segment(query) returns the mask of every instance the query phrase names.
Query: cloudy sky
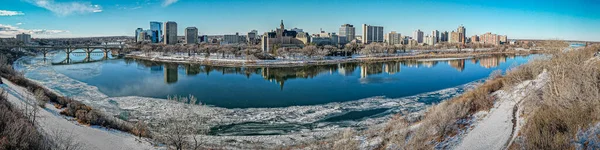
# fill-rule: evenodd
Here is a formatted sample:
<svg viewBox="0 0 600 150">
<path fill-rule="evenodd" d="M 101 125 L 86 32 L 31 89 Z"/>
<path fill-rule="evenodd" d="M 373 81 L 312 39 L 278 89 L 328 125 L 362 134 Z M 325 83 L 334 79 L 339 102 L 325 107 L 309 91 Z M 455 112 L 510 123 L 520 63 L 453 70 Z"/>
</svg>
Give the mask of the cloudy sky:
<svg viewBox="0 0 600 150">
<path fill-rule="evenodd" d="M 19 33 L 32 33 L 34 38 L 63 37 L 108 36 L 126 35 L 133 36 L 135 29 L 139 27 L 147 29 L 150 21 L 177 21 L 179 28 L 179 33 L 183 34 L 185 27 L 196 26 L 201 33 L 209 35 L 243 33 L 255 29 L 262 33 L 277 28 L 282 18 L 287 28 L 296 27 L 315 34 L 321 30 L 329 32 L 338 32 L 340 24 L 354 24 L 359 35 L 361 24 L 367 24 L 384 26 L 385 32 L 395 31 L 411 36 L 414 30 L 421 29 L 427 34 L 433 30 L 452 31 L 462 24 L 466 27 L 468 36 L 490 32 L 506 35 L 510 38 L 582 40 L 600 41 L 600 1 L 592 0 L 525 0 L 503 1 L 476 0 L 313 0 L 2 0 L 0 7 L 0 37 L 11 37 Z"/>
</svg>

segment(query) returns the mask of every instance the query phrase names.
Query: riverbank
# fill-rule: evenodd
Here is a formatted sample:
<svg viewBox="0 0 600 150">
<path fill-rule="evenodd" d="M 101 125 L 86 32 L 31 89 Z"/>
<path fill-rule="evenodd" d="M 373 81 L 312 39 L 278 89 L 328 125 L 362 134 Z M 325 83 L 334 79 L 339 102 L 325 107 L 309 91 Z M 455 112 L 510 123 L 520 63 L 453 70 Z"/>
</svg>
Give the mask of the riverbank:
<svg viewBox="0 0 600 150">
<path fill-rule="evenodd" d="M 92 149 L 96 150 L 113 149 L 148 150 L 146 149 L 159 149 L 155 146 L 145 138 L 138 138 L 131 134 L 117 130 L 96 126 L 89 126 L 78 123 L 74 118 L 61 115 L 59 114 L 63 109 L 54 108 L 54 106 L 50 103 L 46 103 L 44 108 L 38 108 L 36 123 L 40 129 L 47 136 L 53 140 L 61 142 L 60 144 L 66 144 L 59 148 L 72 149 Z M 0 85 L 3 90 L 7 91 L 7 95 L 8 100 L 13 106 L 22 107 L 37 107 L 32 100 L 35 95 L 26 89 L 15 84 L 3 78 L 0 79 L 3 80 L 4 85 Z"/>
<path fill-rule="evenodd" d="M 395 56 L 365 57 L 366 56 L 344 57 L 331 57 L 328 59 L 316 60 L 318 59 L 296 60 L 281 59 L 271 60 L 253 60 L 218 58 L 211 57 L 207 58 L 201 55 L 189 56 L 187 54 L 175 54 L 165 55 L 161 53 L 157 53 L 145 54 L 140 52 L 136 52 L 126 55 L 125 58 L 129 58 L 159 62 L 170 63 L 195 64 L 202 65 L 220 66 L 227 67 L 293 67 L 315 65 L 326 65 L 343 63 L 372 62 L 398 61 L 403 60 L 426 59 L 449 58 L 454 58 L 477 57 L 489 55 L 506 54 L 525 55 L 541 53 L 544 51 L 538 50 L 527 50 L 495 51 L 454 51 L 432 50 L 427 51 L 419 51 L 408 53 L 402 53 Z"/>
<path fill-rule="evenodd" d="M 600 50 L 600 46 L 592 46 L 585 48 L 565 50 L 562 48 L 557 48 L 549 53 L 549 57 L 540 58 L 510 70 L 504 75 L 498 73 L 490 75 L 489 79 L 480 86 L 459 96 L 431 107 L 416 120 L 398 116 L 390 120 L 382 127 L 374 127 L 366 131 L 348 132 L 342 136 L 333 137 L 329 142 L 308 146 L 323 149 L 338 149 L 342 146 L 351 145 L 351 149 L 398 149 L 406 147 L 413 149 L 563 149 L 595 149 L 600 148 L 600 139 L 597 135 L 600 131 L 599 101 L 600 57 L 593 55 Z"/>
</svg>

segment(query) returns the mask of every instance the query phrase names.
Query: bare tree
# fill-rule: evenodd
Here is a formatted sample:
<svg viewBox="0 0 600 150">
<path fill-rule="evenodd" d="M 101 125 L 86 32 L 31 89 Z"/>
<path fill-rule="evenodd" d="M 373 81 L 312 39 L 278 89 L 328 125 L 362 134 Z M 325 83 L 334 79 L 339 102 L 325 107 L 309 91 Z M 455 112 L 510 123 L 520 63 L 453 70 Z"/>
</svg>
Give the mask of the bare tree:
<svg viewBox="0 0 600 150">
<path fill-rule="evenodd" d="M 317 52 L 318 48 L 316 46 L 310 45 L 309 46 L 305 46 L 302 50 L 302 51 L 307 57 L 312 58 Z"/>
<path fill-rule="evenodd" d="M 86 149 L 86 145 L 78 141 L 74 135 L 72 131 L 61 130 L 57 129 L 58 130 L 53 130 L 48 134 L 45 135 L 47 136 L 50 141 L 52 149 L 69 150 L 81 150 Z"/>
<path fill-rule="evenodd" d="M 169 118 L 167 122 L 165 122 L 161 132 L 162 136 L 160 138 L 162 141 L 178 150 L 189 149 L 199 149 L 201 144 L 197 136 L 204 133 L 205 129 L 198 127 L 198 123 L 202 120 L 196 119 L 192 120 L 192 118 L 188 115 L 181 109 L 173 109 L 170 113 L 171 118 Z M 170 97 L 169 100 L 188 103 L 197 101 L 195 97 L 191 96 L 187 98 L 185 97 L 179 97 Z"/>
</svg>

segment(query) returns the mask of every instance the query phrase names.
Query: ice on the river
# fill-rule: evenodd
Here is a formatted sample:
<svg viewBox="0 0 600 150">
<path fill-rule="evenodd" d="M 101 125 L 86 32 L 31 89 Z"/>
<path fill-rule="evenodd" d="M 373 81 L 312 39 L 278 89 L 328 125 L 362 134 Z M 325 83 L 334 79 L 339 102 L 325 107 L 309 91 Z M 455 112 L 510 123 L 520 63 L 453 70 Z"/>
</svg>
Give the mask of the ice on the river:
<svg viewBox="0 0 600 150">
<path fill-rule="evenodd" d="M 109 97 L 101 92 L 95 87 L 69 77 L 56 71 L 50 66 L 49 62 L 44 62 L 40 57 L 25 57 L 15 63 L 16 68 L 25 72 L 25 76 L 63 95 L 69 96 L 114 115 L 127 116 L 126 119 L 142 119 L 148 121 L 150 125 L 167 121 L 176 112 L 185 117 L 213 127 L 228 125 L 223 132 L 215 131 L 214 135 L 234 136 L 245 133 L 226 132 L 228 128 L 239 128 L 250 125 L 259 129 L 264 128 L 263 133 L 272 134 L 272 133 L 292 135 L 317 133 L 321 136 L 323 132 L 334 131 L 342 127 L 349 127 L 362 128 L 382 123 L 394 114 L 399 113 L 407 114 L 422 111 L 427 106 L 426 101 L 447 99 L 457 95 L 474 86 L 476 82 L 437 91 L 401 98 L 372 97 L 348 102 L 336 102 L 319 105 L 301 106 L 294 106 L 279 108 L 258 108 L 230 109 L 217 107 L 193 105 L 162 99 L 132 96 L 124 97 Z M 360 119 L 334 122 L 323 122 L 328 118 L 352 112 L 373 110 L 376 109 L 386 109 L 383 113 Z M 88 65 L 76 65 L 82 68 L 68 68 L 72 70 L 94 70 Z M 259 135 L 260 131 L 248 131 Z M 99 73 L 99 71 L 92 71 L 91 73 Z M 282 126 L 287 128 L 277 128 Z"/>
</svg>

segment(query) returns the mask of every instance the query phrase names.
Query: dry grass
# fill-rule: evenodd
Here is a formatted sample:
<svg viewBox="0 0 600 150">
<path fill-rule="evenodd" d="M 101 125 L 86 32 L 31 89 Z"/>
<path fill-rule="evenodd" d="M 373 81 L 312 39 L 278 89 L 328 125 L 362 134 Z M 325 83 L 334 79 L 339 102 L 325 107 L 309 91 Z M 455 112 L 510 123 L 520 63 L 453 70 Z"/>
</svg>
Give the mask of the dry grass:
<svg viewBox="0 0 600 150">
<path fill-rule="evenodd" d="M 517 143 L 521 149 L 571 149 L 575 148 L 573 142 L 578 131 L 587 129 L 591 125 L 596 124 L 600 119 L 600 62 L 597 58 L 591 59 L 594 53 L 600 50 L 600 47 L 589 47 L 583 50 L 555 53 L 551 59 L 545 60 L 535 67 L 542 67 L 548 70 L 549 74 L 549 80 L 540 93 L 531 100 L 538 101 L 537 105 L 527 105 L 534 111 L 527 119 L 524 127 L 521 133 L 522 143 Z"/>
</svg>

